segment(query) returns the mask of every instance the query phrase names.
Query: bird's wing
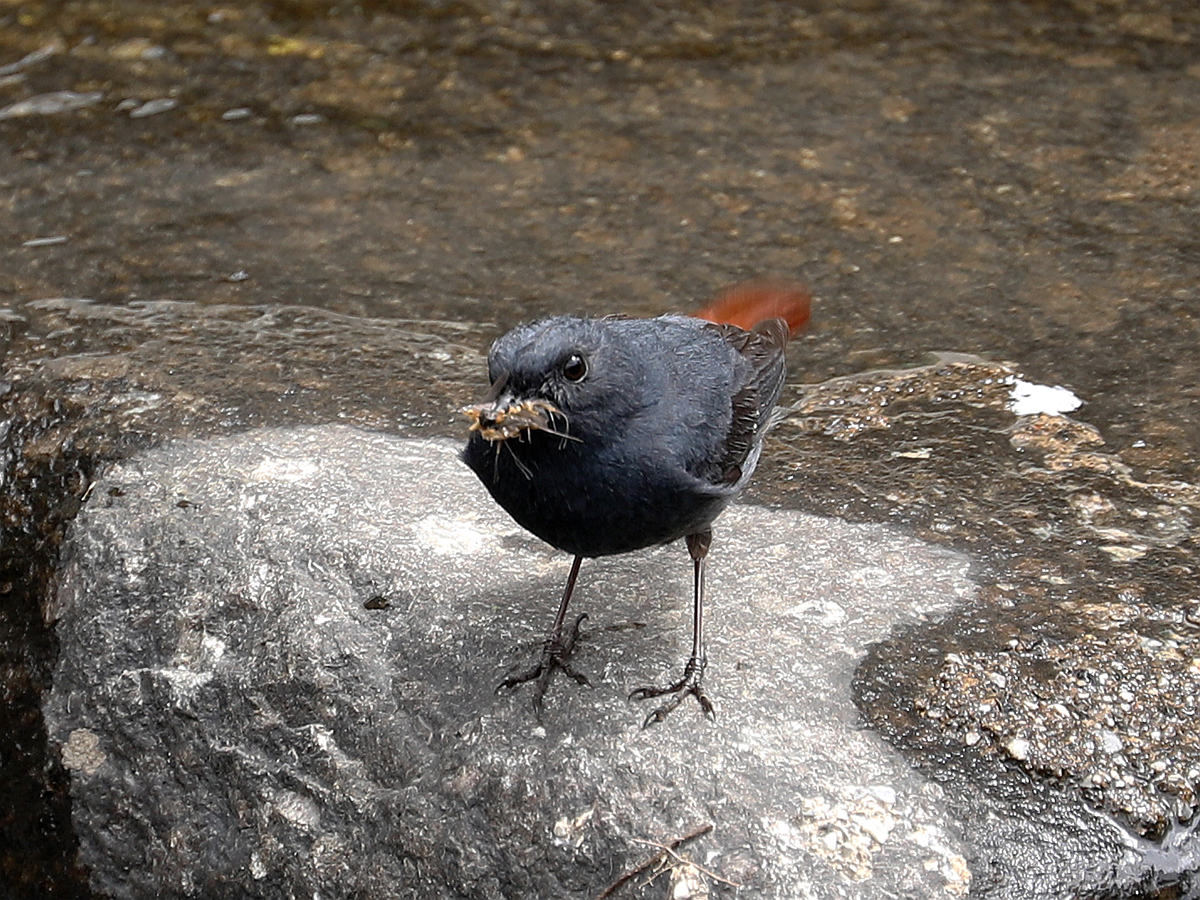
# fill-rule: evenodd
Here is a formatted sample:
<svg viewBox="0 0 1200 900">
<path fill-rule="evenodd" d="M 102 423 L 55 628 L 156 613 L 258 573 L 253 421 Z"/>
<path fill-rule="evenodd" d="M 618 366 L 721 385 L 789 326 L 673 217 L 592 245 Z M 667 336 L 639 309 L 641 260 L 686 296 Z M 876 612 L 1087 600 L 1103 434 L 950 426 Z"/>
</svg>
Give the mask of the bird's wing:
<svg viewBox="0 0 1200 900">
<path fill-rule="evenodd" d="M 732 484 L 741 479 L 746 462 L 756 450 L 767 427 L 785 379 L 785 350 L 789 335 L 787 323 L 779 317 L 763 321 L 749 331 L 730 325 L 714 325 L 706 326 L 719 332 L 724 339 L 749 365 L 744 371 L 742 384 L 737 385 L 732 401 L 732 419 L 720 465 L 721 481 Z"/>
</svg>

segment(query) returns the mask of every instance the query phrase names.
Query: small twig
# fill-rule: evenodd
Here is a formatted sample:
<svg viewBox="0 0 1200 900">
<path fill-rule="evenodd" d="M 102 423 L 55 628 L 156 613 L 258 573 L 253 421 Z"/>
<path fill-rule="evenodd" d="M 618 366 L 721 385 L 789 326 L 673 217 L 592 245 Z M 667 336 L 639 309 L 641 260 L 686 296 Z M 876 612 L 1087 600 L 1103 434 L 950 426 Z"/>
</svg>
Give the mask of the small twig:
<svg viewBox="0 0 1200 900">
<path fill-rule="evenodd" d="M 635 839 L 637 842 L 659 847 L 662 851 L 659 855 L 660 859 L 664 854 L 668 854 L 680 863 L 694 868 L 714 880 L 736 888 L 745 887 L 742 884 L 723 878 L 710 870 L 680 856 L 672 847 L 641 839 Z"/>
<path fill-rule="evenodd" d="M 667 855 L 677 856 L 673 851 L 686 843 L 711 831 L 713 827 L 712 824 L 704 824 L 665 845 L 650 841 L 638 840 L 639 843 L 643 843 L 660 848 L 658 852 L 626 872 L 601 893 L 592 900 L 605 900 L 634 878 L 663 861 Z M 733 882 L 724 881 L 729 885 Z"/>
</svg>

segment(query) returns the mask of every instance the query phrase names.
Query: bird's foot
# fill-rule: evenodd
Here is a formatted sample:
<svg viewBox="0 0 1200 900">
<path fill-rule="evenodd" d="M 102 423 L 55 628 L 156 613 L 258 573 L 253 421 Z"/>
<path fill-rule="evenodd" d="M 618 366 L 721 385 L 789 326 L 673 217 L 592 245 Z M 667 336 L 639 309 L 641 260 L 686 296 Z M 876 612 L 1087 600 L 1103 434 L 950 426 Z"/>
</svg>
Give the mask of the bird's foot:
<svg viewBox="0 0 1200 900">
<path fill-rule="evenodd" d="M 642 728 L 646 728 L 662 721 L 681 704 L 684 698 L 689 695 L 694 696 L 706 716 L 715 721 L 715 710 L 711 702 L 702 691 L 701 682 L 707 658 L 692 656 L 686 665 L 682 678 L 670 686 L 662 688 L 646 687 L 634 690 L 629 696 L 629 700 L 642 700 L 667 695 L 671 695 L 667 701 L 645 717 Z"/>
<path fill-rule="evenodd" d="M 549 637 L 544 644 L 540 659 L 535 665 L 524 671 L 509 675 L 497 685 L 496 692 L 506 688 L 513 688 L 531 681 L 535 682 L 533 704 L 538 721 L 541 721 L 542 702 L 554 671 L 559 670 L 581 685 L 590 686 L 588 679 L 569 664 L 569 657 L 580 636 L 580 625 L 588 616 L 582 613 L 575 621 L 566 637 L 560 634 Z"/>
</svg>

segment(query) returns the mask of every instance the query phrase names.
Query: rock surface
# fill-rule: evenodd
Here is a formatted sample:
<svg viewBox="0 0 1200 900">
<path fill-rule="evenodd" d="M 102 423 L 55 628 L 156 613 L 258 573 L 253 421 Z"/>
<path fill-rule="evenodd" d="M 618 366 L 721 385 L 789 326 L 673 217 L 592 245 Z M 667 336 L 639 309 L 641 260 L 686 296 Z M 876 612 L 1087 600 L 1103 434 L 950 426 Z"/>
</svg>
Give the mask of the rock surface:
<svg viewBox="0 0 1200 900">
<path fill-rule="evenodd" d="M 723 720 L 715 729 L 672 716 L 685 740 L 657 752 L 653 777 L 670 784 L 687 815 L 641 785 L 590 780 L 604 765 L 624 765 L 641 743 L 640 714 L 621 699 L 629 688 L 665 679 L 687 642 L 687 556 L 678 547 L 647 560 L 643 581 L 629 582 L 634 557 L 588 565 L 578 601 L 592 615 L 580 662 L 598 684 L 594 692 L 556 684 L 544 735 L 535 733 L 526 700 L 491 697 L 491 687 L 506 670 L 528 662 L 555 603 L 567 564 L 508 523 L 443 445 L 441 469 L 411 448 L 428 446 L 358 431 L 250 431 L 241 438 L 215 436 L 259 423 L 343 421 L 410 434 L 456 431 L 454 400 L 472 394 L 466 373 L 482 370 L 478 329 L 424 322 L 420 328 L 286 309 L 147 304 L 132 308 L 58 301 L 14 323 L 1 402 L 6 415 L 5 697 L 0 748 L 8 783 L 0 884 L 25 885 L 17 896 L 46 896 L 37 886 L 35 834 L 81 890 L 91 881 L 96 897 L 186 891 L 185 872 L 211 872 L 229 848 L 196 850 L 194 835 L 219 834 L 184 815 L 192 803 L 163 804 L 154 790 L 180 781 L 110 783 L 97 763 L 174 774 L 196 788 L 203 773 L 220 803 L 242 810 L 226 831 L 261 889 L 297 877 L 296 844 L 246 835 L 247 821 L 291 821 L 264 811 L 272 794 L 231 794 L 221 774 L 238 771 L 227 752 L 198 756 L 206 744 L 193 733 L 139 737 L 151 761 L 113 751 L 123 725 L 138 719 L 114 714 L 114 731 L 77 719 L 121 685 L 144 677 L 160 723 L 178 727 L 197 698 L 245 714 L 249 696 L 270 712 L 278 670 L 306 673 L 299 710 L 326 709 L 310 699 L 336 668 L 281 623 L 328 620 L 391 628 L 385 645 L 352 630 L 346 646 L 379 646 L 371 695 L 355 711 L 394 690 L 442 733 L 474 721 L 498 748 L 485 762 L 464 756 L 464 744 L 439 744 L 422 756 L 408 746 L 426 746 L 428 727 L 414 739 L 396 700 L 365 721 L 387 722 L 345 755 L 363 761 L 363 782 L 422 795 L 463 769 L 496 795 L 552 784 L 555 813 L 527 813 L 519 859 L 495 890 L 534 891 L 516 873 L 541 860 L 555 890 L 589 898 L 656 850 L 635 841 L 677 839 L 704 825 L 715 827 L 680 850 L 768 897 L 790 878 L 815 897 L 920 889 L 1014 899 L 1143 895 L 1157 887 L 1187 897 L 1197 868 L 1196 835 L 1173 821 L 1187 809 L 1197 742 L 1186 710 L 1190 673 L 1178 664 L 1198 647 L 1185 575 L 1195 543 L 1186 526 L 1194 487 L 1142 481 L 1107 453 L 1093 427 L 1058 415 L 1014 416 L 1010 407 L 1020 372 L 968 356 L 803 389 L 771 441 L 751 496 L 855 519 L 895 519 L 912 535 L 902 544 L 969 549 L 980 588 L 921 588 L 896 611 L 890 579 L 907 577 L 908 553 L 891 554 L 853 591 L 825 604 L 823 588 L 860 577 L 875 536 L 897 534 L 799 512 L 730 513 L 716 535 L 713 685 Z M 243 678 L 192 684 L 186 672 L 223 672 L 180 614 L 209 596 L 255 597 L 241 626 L 273 635 L 259 660 L 240 644 Z M 426 817 L 378 839 L 419 861 L 422 896 L 432 885 L 483 897 L 472 876 L 424 851 Z M 284 778 L 271 788 L 310 797 L 323 822 L 347 823 L 342 848 L 366 841 L 345 789 L 309 790 L 334 776 Z M 770 734 L 770 727 L 800 733 L 731 791 L 730 780 L 696 768 Z M 738 679 L 761 676 L 763 635 L 781 635 L 800 678 L 803 706 L 762 699 L 796 687 L 791 668 L 717 689 L 724 640 Z M 531 837 L 609 809 L 607 828 L 556 869 Z M 732 599 L 789 598 L 783 613 L 763 623 L 739 616 L 721 626 Z M 326 751 L 252 733 L 254 752 L 279 748 L 283 762 L 261 759 L 261 774 Z M 40 622 L 46 587 L 91 584 L 86 603 L 54 600 L 64 613 L 51 629 Z M 424 643 L 400 652 L 394 616 L 428 603 Z M 788 792 L 772 775 L 772 825 L 750 813 L 763 770 L 795 770 Z M 388 515 L 425 517 L 424 537 L 407 548 L 381 538 Z M 125 629 L 86 636 L 95 598 L 117 597 L 110 620 Z M 265 526 L 243 500 L 286 488 Z M 332 747 L 349 741 L 330 710 L 304 723 L 327 729 Z M 128 515 L 106 544 L 86 538 L 104 516 Z M 669 628 L 630 594 L 652 596 L 675 616 Z M 38 707 L 57 665 L 47 738 Z M 146 657 L 115 672 L 102 650 Z M 387 881 L 383 864 L 364 862 L 363 885 Z M 850 727 L 860 716 L 902 754 Z M 1082 662 L 1110 682 L 1062 677 Z M 471 616 L 450 627 L 469 582 Z M 341 599 L 334 613 L 316 613 L 321 593 Z M 504 552 L 456 554 L 455 541 Z M 466 816 L 463 797 L 433 800 Z M 418 565 L 403 554 L 441 544 Z M 145 577 L 129 578 L 124 560 L 145 564 Z M 820 718 L 820 703 L 836 703 L 835 724 Z M 85 512 L 64 543 L 64 530 L 86 498 Z M 144 451 L 154 441 L 214 435 Z M 368 362 L 358 368 L 334 364 L 351 353 Z M 564 758 L 563 747 L 588 746 L 587 756 Z M 468 509 L 469 530 L 445 510 Z M 443 660 L 442 683 L 422 667 Z M 734 827 L 711 810 L 735 808 Z M 744 537 L 765 530 L 761 543 L 738 547 Z M 366 851 L 335 858 L 356 867 Z M 853 755 L 850 776 L 832 764 Z M 217 729 L 216 747 L 238 746 Z"/>
<path fill-rule="evenodd" d="M 575 603 L 590 614 L 576 663 L 592 676 L 592 690 L 556 681 L 541 725 L 531 713 L 528 690 L 497 696 L 492 689 L 507 669 L 529 662 L 552 610 L 568 561 L 507 521 L 456 458 L 456 443 L 396 438 L 343 427 L 257 430 L 233 437 L 175 443 L 117 464 L 99 478 L 71 531 L 54 607 L 60 654 L 44 715 L 70 775 L 74 823 L 94 891 L 109 897 L 596 897 L 666 843 L 711 827 L 621 889 L 626 896 L 663 897 L 667 881 L 687 878 L 746 897 L 1055 897 L 1138 884 L 1158 858 L 1162 870 L 1181 863 L 1042 782 L 996 775 L 982 758 L 955 759 L 942 779 L 927 780 L 857 721 L 850 681 L 868 643 L 958 605 L 973 593 L 965 558 L 883 528 L 739 505 L 719 521 L 711 568 L 710 689 L 720 713 L 713 725 L 688 704 L 657 728 L 640 730 L 642 711 L 623 699 L 631 688 L 669 676 L 687 644 L 689 566 L 679 546 L 587 563 Z"/>
<path fill-rule="evenodd" d="M 640 730 L 644 710 L 623 699 L 631 688 L 665 679 L 679 664 L 688 639 L 690 566 L 680 546 L 586 563 L 575 603 L 589 615 L 576 663 L 593 677 L 591 691 L 562 679 L 552 685 L 542 726 L 531 713 L 528 690 L 496 696 L 497 680 L 536 653 L 569 561 L 507 521 L 456 457 L 456 445 L 331 428 L 253 431 L 238 437 L 179 443 L 135 457 L 105 472 L 72 529 L 55 607 L 61 652 L 46 710 L 48 729 L 71 773 L 74 820 L 94 890 L 112 897 L 594 897 L 662 844 L 708 824 L 713 829 L 677 851 L 755 897 L 963 897 L 972 878 L 941 788 L 925 782 L 873 734 L 858 729 L 848 683 L 865 646 L 896 624 L 944 610 L 971 590 L 964 558 L 876 526 L 851 525 L 790 512 L 736 507 L 720 520 L 711 560 L 710 692 L 719 706 L 716 725 L 687 704 L 656 729 Z M 664 896 L 657 867 L 625 888 L 625 896 Z"/>
</svg>

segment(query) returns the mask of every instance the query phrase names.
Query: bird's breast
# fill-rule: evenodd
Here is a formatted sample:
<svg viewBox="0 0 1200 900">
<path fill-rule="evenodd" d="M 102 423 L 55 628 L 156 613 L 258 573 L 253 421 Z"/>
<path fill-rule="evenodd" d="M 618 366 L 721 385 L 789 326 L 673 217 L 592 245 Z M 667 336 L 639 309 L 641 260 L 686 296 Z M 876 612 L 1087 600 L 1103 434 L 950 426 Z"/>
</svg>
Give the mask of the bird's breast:
<svg viewBox="0 0 1200 900">
<path fill-rule="evenodd" d="M 532 434 L 528 440 L 488 441 L 474 434 L 464 456 L 496 501 L 523 527 L 554 546 L 576 555 L 597 556 L 628 552 L 666 542 L 706 528 L 727 503 L 729 492 L 697 480 L 663 450 L 647 446 L 631 457 L 627 440 L 621 448 L 548 440 L 546 435 Z"/>
</svg>

